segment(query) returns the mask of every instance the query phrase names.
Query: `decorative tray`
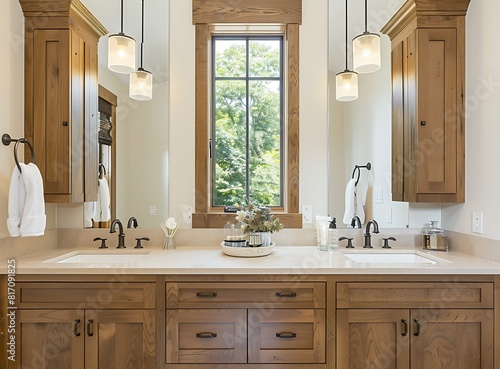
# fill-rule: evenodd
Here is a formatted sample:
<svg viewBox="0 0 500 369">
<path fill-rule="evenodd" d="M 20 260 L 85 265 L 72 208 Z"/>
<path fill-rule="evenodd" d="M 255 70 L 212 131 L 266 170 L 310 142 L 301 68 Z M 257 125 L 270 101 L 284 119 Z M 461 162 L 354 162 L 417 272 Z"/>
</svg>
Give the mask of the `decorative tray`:
<svg viewBox="0 0 500 369">
<path fill-rule="evenodd" d="M 273 248 L 275 244 L 273 241 L 270 246 L 263 246 L 253 247 L 245 246 L 241 247 L 225 246 L 223 241 L 221 245 L 223 251 L 226 255 L 238 257 L 258 257 L 265 256 L 271 253 Z"/>
</svg>

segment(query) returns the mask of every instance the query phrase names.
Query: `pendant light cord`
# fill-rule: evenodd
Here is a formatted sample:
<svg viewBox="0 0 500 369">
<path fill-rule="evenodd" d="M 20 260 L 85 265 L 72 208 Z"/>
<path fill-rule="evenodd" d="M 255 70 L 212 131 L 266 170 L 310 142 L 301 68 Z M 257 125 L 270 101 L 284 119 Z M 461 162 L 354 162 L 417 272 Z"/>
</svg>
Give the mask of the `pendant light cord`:
<svg viewBox="0 0 500 369">
<path fill-rule="evenodd" d="M 143 69 L 143 56 L 144 38 L 144 12 L 145 4 L 144 6 L 145 1 L 143 0 L 142 1 L 142 27 L 141 52 L 140 65 L 140 69 Z"/>
<path fill-rule="evenodd" d="M 346 10 L 345 8 L 346 19 L 345 26 L 346 30 L 345 35 L 346 53 L 346 67 L 345 69 L 347 72 L 348 68 L 348 0 L 346 0 L 345 2 Z"/>
<path fill-rule="evenodd" d="M 123 34 L 123 21 L 124 15 L 123 4 L 123 0 L 121 0 L 121 32 L 119 33 Z"/>
<path fill-rule="evenodd" d="M 368 31 L 367 28 L 367 1 L 369 0 L 365 0 L 365 33 L 369 32 Z"/>
</svg>

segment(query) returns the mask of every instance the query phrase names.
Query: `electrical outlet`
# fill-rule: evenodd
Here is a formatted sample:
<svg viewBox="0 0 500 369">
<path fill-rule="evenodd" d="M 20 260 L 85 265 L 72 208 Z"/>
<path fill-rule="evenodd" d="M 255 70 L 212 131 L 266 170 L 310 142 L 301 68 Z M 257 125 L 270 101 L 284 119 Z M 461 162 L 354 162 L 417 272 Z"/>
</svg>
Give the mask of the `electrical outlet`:
<svg viewBox="0 0 500 369">
<path fill-rule="evenodd" d="M 312 205 L 304 205 L 302 206 L 303 224 L 312 224 Z"/>
<path fill-rule="evenodd" d="M 390 207 L 387 209 L 386 218 L 387 216 L 386 221 L 389 224 L 393 223 L 392 222 L 392 207 Z"/>
<path fill-rule="evenodd" d="M 192 219 L 193 207 L 189 205 L 183 205 L 183 222 L 186 224 L 190 224 L 192 223 Z"/>
<path fill-rule="evenodd" d="M 473 212 L 472 215 L 472 232 L 481 234 L 482 232 L 482 228 L 483 216 L 482 212 Z"/>
<path fill-rule="evenodd" d="M 151 216 L 155 216 L 156 214 L 156 205 L 150 205 L 149 208 L 149 215 Z"/>
</svg>

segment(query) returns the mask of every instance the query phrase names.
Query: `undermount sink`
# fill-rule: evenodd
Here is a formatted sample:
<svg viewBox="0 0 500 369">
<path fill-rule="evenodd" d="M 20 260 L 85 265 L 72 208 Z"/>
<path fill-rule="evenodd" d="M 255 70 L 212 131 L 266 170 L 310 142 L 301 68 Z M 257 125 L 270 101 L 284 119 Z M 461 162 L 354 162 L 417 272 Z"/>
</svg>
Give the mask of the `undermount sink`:
<svg viewBox="0 0 500 369">
<path fill-rule="evenodd" d="M 50 263 L 80 263 L 103 264 L 110 264 L 127 263 L 131 263 L 137 261 L 148 254 L 150 252 L 136 252 L 124 254 L 119 253 L 109 254 L 101 254 L 97 252 L 87 253 L 78 252 L 74 253 L 46 261 Z"/>
<path fill-rule="evenodd" d="M 343 250 L 342 253 L 348 258 L 355 262 L 362 263 L 391 264 L 427 264 L 448 263 L 448 261 L 438 257 L 432 256 L 415 251 L 393 251 L 389 250 L 379 251 L 353 251 Z"/>
</svg>

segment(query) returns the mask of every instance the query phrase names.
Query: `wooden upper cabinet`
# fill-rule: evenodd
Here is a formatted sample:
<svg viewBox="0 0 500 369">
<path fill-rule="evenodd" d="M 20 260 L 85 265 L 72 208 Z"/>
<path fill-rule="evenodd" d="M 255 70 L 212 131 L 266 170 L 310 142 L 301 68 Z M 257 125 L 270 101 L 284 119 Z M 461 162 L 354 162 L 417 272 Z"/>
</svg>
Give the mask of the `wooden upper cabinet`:
<svg viewBox="0 0 500 369">
<path fill-rule="evenodd" d="M 33 143 L 37 165 L 42 173 L 46 202 L 72 202 L 95 201 L 97 197 L 97 177 L 98 173 L 97 160 L 98 95 L 97 64 L 97 44 L 100 37 L 108 32 L 78 0 L 56 1 L 47 1 L 19 0 L 25 16 L 25 137 Z"/>
<path fill-rule="evenodd" d="M 393 200 L 415 202 L 465 202 L 465 121 L 464 106 L 465 84 L 465 16 L 470 0 L 444 0 L 439 2 L 427 0 L 408 0 L 381 30 L 391 38 L 392 60 L 392 186 Z"/>
</svg>

